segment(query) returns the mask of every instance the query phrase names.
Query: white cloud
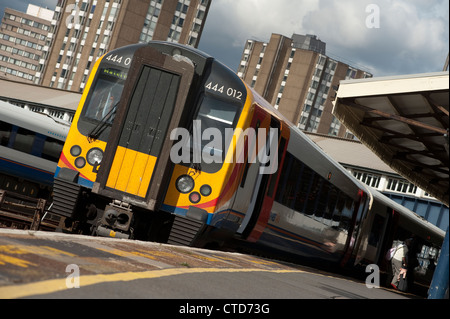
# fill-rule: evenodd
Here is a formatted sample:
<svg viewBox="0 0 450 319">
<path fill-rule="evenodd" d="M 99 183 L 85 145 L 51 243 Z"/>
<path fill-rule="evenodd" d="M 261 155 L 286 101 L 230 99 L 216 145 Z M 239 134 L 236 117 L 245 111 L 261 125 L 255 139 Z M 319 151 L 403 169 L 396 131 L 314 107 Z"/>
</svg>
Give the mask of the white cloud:
<svg viewBox="0 0 450 319">
<path fill-rule="evenodd" d="M 305 34 L 314 34 L 327 44 L 328 53 L 370 68 L 375 75 L 403 74 L 439 71 L 443 66 L 448 49 L 448 0 L 427 1 L 423 0 L 279 0 L 248 0 L 244 1 L 228 0 L 213 0 L 208 18 L 201 45 L 213 50 L 212 54 L 227 62 L 233 54 L 233 61 L 230 66 L 234 67 L 238 64 L 246 39 L 253 38 L 268 41 L 272 33 L 279 33 L 289 37 L 294 33 Z M 379 8 L 379 28 L 368 28 L 365 21 L 373 11 L 366 12 L 369 4 Z M 232 53 L 233 49 L 239 52 Z"/>
<path fill-rule="evenodd" d="M 313 0 L 300 1 L 284 0 L 248 0 L 244 1 L 228 0 L 213 0 L 207 22 L 207 28 L 213 29 L 218 33 L 225 34 L 229 37 L 234 39 L 233 44 L 240 46 L 248 39 L 254 37 L 268 40 L 272 33 L 278 33 L 290 36 L 296 32 L 300 32 L 302 21 L 305 15 L 312 10 L 317 9 L 317 1 Z"/>
</svg>

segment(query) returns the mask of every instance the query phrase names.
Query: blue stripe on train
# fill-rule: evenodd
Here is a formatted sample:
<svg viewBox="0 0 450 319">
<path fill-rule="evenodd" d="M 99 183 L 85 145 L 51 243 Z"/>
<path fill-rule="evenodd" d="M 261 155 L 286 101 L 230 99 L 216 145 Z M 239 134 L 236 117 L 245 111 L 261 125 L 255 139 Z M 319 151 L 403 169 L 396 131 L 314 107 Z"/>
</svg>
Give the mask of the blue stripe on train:
<svg viewBox="0 0 450 319">
<path fill-rule="evenodd" d="M 95 183 L 87 179 L 80 177 L 78 177 L 77 183 L 82 186 L 88 188 L 92 189 L 94 184 Z M 61 168 L 58 166 L 57 166 L 55 174 L 55 176 L 58 176 L 59 172 Z"/>
<path fill-rule="evenodd" d="M 52 172 L 41 170 L 37 168 L 26 165 L 0 157 L 0 172 L 5 174 L 14 176 L 42 184 L 46 185 L 51 186 L 53 185 L 54 177 L 54 173 Z"/>
</svg>

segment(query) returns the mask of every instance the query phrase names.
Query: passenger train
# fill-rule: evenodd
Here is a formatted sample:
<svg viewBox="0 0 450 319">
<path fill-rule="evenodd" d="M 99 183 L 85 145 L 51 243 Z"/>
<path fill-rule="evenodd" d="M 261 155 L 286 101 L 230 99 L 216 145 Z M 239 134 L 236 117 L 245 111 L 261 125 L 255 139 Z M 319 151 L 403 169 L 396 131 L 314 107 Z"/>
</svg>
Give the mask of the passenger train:
<svg viewBox="0 0 450 319">
<path fill-rule="evenodd" d="M 12 191 L 24 195 L 49 199 L 51 192 L 55 171 L 65 139 L 69 131 L 70 124 L 41 113 L 33 112 L 0 100 L 0 189 Z"/>
<path fill-rule="evenodd" d="M 52 212 L 66 218 L 66 229 L 76 233 L 157 241 L 201 247 L 228 246 L 265 252 L 277 256 L 286 254 L 323 263 L 352 267 L 357 264 L 383 264 L 383 256 L 396 239 L 404 240 L 413 234 L 422 246 L 440 248 L 444 237 L 444 232 L 355 179 L 228 68 L 209 55 L 192 48 L 172 43 L 153 41 L 146 44 L 131 45 L 111 51 L 96 61 L 87 83 L 56 169 Z"/>
</svg>

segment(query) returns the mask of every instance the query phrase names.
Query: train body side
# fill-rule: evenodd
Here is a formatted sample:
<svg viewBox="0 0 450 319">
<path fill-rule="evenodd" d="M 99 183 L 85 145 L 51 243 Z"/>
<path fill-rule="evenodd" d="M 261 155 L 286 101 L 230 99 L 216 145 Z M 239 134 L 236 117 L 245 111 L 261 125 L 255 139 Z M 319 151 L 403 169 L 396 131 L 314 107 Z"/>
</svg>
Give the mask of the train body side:
<svg viewBox="0 0 450 319">
<path fill-rule="evenodd" d="M 271 254 L 285 254 L 311 260 L 324 261 L 336 264 L 347 262 L 348 256 L 352 251 L 360 230 L 361 219 L 367 214 L 368 197 L 360 184 L 338 164 L 330 158 L 313 143 L 300 131 L 287 121 L 276 110 L 254 93 L 258 102 L 262 106 L 263 110 L 283 123 L 284 131 L 288 131 L 289 138 L 277 171 L 278 179 L 268 220 L 258 240 L 251 247 L 260 251 L 266 251 Z"/>
<path fill-rule="evenodd" d="M 51 187 L 53 182 L 56 165 L 66 137 L 69 130 L 69 124 L 50 117 L 44 114 L 36 113 L 10 104 L 6 102 L 0 101 L 0 122 L 2 135 L 0 143 L 0 172 L 2 175 L 1 188 L 32 196 L 38 196 L 41 189 Z M 48 195 L 40 194 L 45 197 Z"/>
</svg>

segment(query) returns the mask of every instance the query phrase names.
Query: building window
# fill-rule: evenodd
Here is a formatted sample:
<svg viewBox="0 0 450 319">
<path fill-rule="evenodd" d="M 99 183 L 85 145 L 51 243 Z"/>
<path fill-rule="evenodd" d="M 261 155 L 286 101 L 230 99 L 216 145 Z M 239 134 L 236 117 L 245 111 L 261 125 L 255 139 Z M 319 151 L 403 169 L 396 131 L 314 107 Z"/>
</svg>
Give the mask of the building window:
<svg viewBox="0 0 450 319">
<path fill-rule="evenodd" d="M 381 175 L 369 173 L 367 172 L 358 171 L 354 171 L 353 174 L 353 176 L 362 182 L 369 186 L 376 188 L 378 188 L 380 183 Z"/>
<path fill-rule="evenodd" d="M 402 179 L 388 178 L 388 183 L 386 189 L 387 190 L 403 193 L 415 194 L 417 190 L 417 186 L 411 183 L 406 180 Z"/>
</svg>

